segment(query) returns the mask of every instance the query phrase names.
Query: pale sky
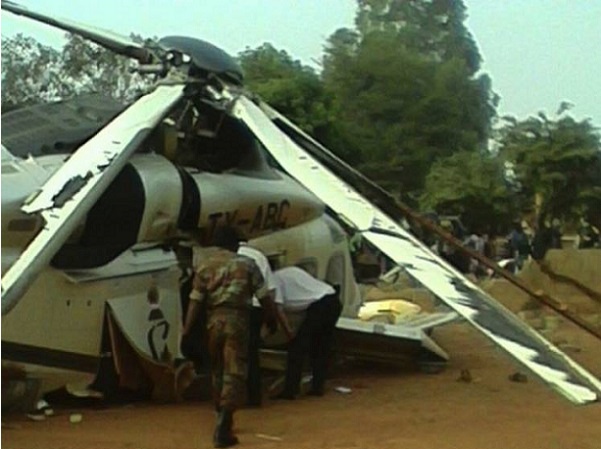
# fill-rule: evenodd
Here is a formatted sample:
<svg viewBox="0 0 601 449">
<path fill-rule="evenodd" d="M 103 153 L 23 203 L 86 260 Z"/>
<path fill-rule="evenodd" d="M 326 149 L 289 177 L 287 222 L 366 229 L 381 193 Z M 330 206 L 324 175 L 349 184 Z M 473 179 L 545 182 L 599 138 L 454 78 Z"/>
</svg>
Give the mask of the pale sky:
<svg viewBox="0 0 601 449">
<path fill-rule="evenodd" d="M 575 105 L 571 112 L 577 119 L 591 118 L 595 125 L 601 127 L 601 0 L 464 0 L 469 14 L 467 24 L 477 43 L 484 61 L 483 70 L 492 77 L 493 88 L 502 98 L 498 109 L 499 115 L 510 114 L 522 118 L 543 111 L 553 116 L 560 102 L 567 99 Z M 356 0 L 105 0 L 93 3 L 89 0 L 30 0 L 20 2 L 32 9 L 104 28 L 127 35 L 132 31 L 144 36 L 188 35 L 209 41 L 234 55 L 248 47 L 254 48 L 265 42 L 269 42 L 307 64 L 315 66 L 315 61 L 320 59 L 327 37 L 339 27 L 353 27 Z M 18 32 L 32 36 L 49 45 L 58 45 L 64 33 L 2 11 L 2 36 L 11 36 Z"/>
</svg>

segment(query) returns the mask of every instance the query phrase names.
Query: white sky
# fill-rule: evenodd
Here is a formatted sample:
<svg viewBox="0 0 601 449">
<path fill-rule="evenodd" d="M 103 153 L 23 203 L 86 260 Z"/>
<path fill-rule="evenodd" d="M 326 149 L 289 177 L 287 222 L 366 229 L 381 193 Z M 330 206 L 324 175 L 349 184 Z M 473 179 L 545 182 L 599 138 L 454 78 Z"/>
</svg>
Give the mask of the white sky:
<svg viewBox="0 0 601 449">
<path fill-rule="evenodd" d="M 591 118 L 594 125 L 601 126 L 601 0 L 464 0 L 469 14 L 467 25 L 474 36 L 484 60 L 483 70 L 491 76 L 494 90 L 502 97 L 498 112 L 523 118 L 543 110 L 552 116 L 561 101 L 568 100 L 576 105 L 570 113 L 578 119 Z M 106 0 L 98 3 L 86 0 L 32 0 L 20 2 L 30 8 L 126 34 L 135 32 L 144 36 L 188 35 L 209 41 L 234 55 L 248 47 L 254 48 L 266 41 L 308 64 L 315 66 L 314 61 L 319 60 L 327 37 L 339 27 L 353 27 L 356 4 L 355 0 Z M 48 45 L 59 44 L 64 33 L 2 11 L 2 36 L 11 36 L 18 32 L 33 36 Z"/>
</svg>

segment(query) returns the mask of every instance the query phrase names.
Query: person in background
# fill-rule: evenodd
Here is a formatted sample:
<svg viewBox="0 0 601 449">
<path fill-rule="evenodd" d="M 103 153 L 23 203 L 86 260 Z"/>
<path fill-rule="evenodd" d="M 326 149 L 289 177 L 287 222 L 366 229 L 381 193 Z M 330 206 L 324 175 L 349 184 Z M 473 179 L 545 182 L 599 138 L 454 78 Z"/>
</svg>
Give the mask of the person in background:
<svg viewBox="0 0 601 449">
<path fill-rule="evenodd" d="M 277 283 L 276 295 L 282 295 L 285 311 L 306 311 L 306 316 L 293 340 L 288 345 L 287 361 L 284 390 L 274 399 L 295 399 L 300 391 L 300 385 L 304 360 L 309 356 L 312 370 L 312 387 L 307 394 L 320 397 L 324 394 L 328 362 L 332 347 L 334 329 L 343 308 L 339 298 L 340 290 L 315 278 L 299 267 L 293 266 L 275 271 L 274 275 Z"/>
<path fill-rule="evenodd" d="M 551 226 L 551 248 L 556 249 L 562 249 L 562 230 L 561 221 L 557 218 L 553 218 Z"/>
<path fill-rule="evenodd" d="M 582 217 L 580 221 L 580 226 L 578 232 L 578 249 L 585 249 L 598 247 L 600 242 L 600 233 L 598 229 L 589 222 L 586 218 Z"/>
<path fill-rule="evenodd" d="M 483 238 L 478 232 L 473 232 L 464 240 L 463 244 L 467 247 L 474 251 L 474 252 L 484 256 L 485 246 L 485 242 Z M 474 258 L 470 258 L 469 263 L 469 268 L 468 272 L 476 276 L 480 276 L 483 271 L 478 260 Z"/>
<path fill-rule="evenodd" d="M 547 221 L 541 218 L 536 226 L 531 246 L 531 253 L 533 260 L 539 262 L 543 260 L 547 252 L 553 246 L 553 232 Z"/>
<path fill-rule="evenodd" d="M 511 254 L 515 262 L 514 266 L 515 274 L 521 270 L 531 251 L 530 244 L 528 237 L 524 231 L 520 222 L 515 222 L 513 231 L 507 236 Z"/>
<path fill-rule="evenodd" d="M 246 386 L 249 325 L 252 296 L 255 295 L 265 310 L 273 310 L 266 286 L 257 265 L 249 258 L 237 255 L 239 241 L 237 233 L 231 227 L 217 230 L 214 239 L 215 248 L 202 259 L 196 268 L 190 295 L 190 300 L 182 333 L 182 345 L 187 338 L 202 307 L 206 307 L 207 315 L 208 347 L 210 358 L 214 402 L 218 415 L 213 440 L 214 446 L 220 448 L 232 446 L 238 443 L 238 439 L 233 433 L 233 415 L 244 399 Z"/>
</svg>

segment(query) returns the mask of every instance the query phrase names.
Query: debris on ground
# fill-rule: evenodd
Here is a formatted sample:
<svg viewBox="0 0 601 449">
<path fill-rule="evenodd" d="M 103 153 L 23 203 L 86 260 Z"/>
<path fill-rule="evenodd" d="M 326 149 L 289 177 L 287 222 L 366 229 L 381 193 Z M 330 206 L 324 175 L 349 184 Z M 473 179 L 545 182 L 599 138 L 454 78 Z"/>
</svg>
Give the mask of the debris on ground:
<svg viewBox="0 0 601 449">
<path fill-rule="evenodd" d="M 508 376 L 509 380 L 513 382 L 522 383 L 527 383 L 528 379 L 526 375 L 522 373 L 518 372 L 516 372 Z"/>
<path fill-rule="evenodd" d="M 69 419 L 70 423 L 75 424 L 82 422 L 83 418 L 82 414 L 76 413 L 72 413 L 71 415 L 70 413 Z"/>
<path fill-rule="evenodd" d="M 334 388 L 335 391 L 342 394 L 350 394 L 352 391 L 352 389 L 347 387 L 342 386 L 338 386 Z"/>
<path fill-rule="evenodd" d="M 460 374 L 457 380 L 459 382 L 469 383 L 473 382 L 473 378 L 471 373 L 468 369 L 465 369 L 461 370 Z"/>
<path fill-rule="evenodd" d="M 284 440 L 280 437 L 265 434 L 261 434 L 259 433 L 254 435 L 259 438 L 268 440 L 273 441 L 282 441 Z"/>
<path fill-rule="evenodd" d="M 280 437 L 277 437 L 273 435 L 269 435 L 262 433 L 257 433 L 254 435 L 258 438 L 261 438 L 265 440 L 274 441 L 284 441 L 284 439 Z"/>
</svg>

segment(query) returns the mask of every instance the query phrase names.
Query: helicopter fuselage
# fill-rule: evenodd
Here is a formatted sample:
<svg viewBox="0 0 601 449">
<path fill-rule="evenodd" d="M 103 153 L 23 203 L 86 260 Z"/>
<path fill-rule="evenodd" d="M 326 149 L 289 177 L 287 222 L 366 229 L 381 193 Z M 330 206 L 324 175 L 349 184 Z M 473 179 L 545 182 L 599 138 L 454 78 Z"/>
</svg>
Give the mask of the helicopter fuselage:
<svg viewBox="0 0 601 449">
<path fill-rule="evenodd" d="M 336 276 L 335 282 L 343 284 L 347 314 L 356 315 L 360 300 L 356 288 L 344 233 L 334 221 L 325 215 L 323 204 L 290 177 L 274 169 L 262 174 L 247 172 L 211 173 L 192 168 L 179 168 L 160 154 L 137 154 L 86 216 L 74 234 L 35 281 L 15 308 L 2 319 L 3 370 L 9 381 L 28 379 L 39 394 L 66 385 L 88 384 L 98 371 L 106 348 L 108 315 L 151 361 L 167 348 L 171 354 L 178 354 L 178 331 L 182 313 L 179 279 L 182 273 L 181 266 L 173 250 L 164 244 L 191 233 L 198 244 L 210 245 L 212 233 L 220 226 L 232 226 L 248 237 L 258 247 L 278 256 L 280 263 L 287 264 L 309 262 L 316 275 L 323 278 Z M 64 161 L 65 154 L 24 159 L 12 156 L 3 148 L 2 175 L 2 270 L 7 269 L 43 224 L 39 218 L 21 212 L 20 207 Z M 160 309 L 171 330 L 163 335 L 155 329 L 157 323 L 150 318 L 147 292 L 151 284 L 157 285 L 161 299 Z M 333 256 L 342 261 L 343 273 L 331 273 L 330 263 Z M 5 399 L 10 400 L 10 390 Z"/>
</svg>

